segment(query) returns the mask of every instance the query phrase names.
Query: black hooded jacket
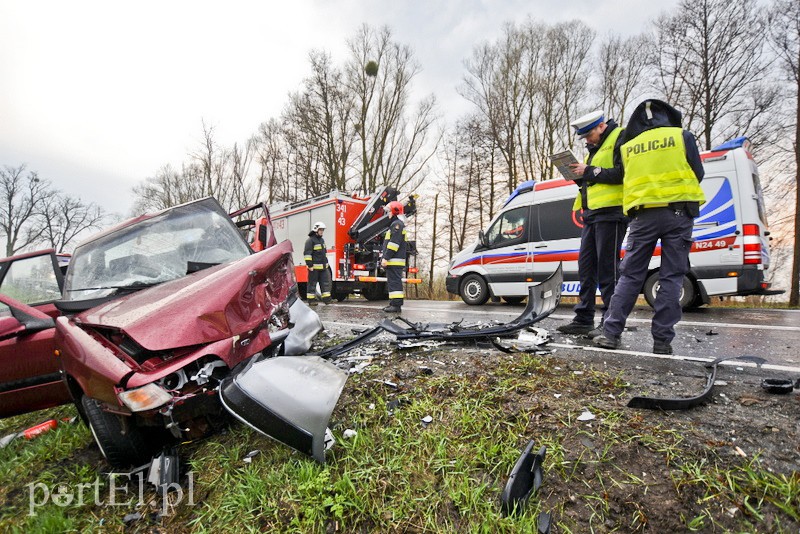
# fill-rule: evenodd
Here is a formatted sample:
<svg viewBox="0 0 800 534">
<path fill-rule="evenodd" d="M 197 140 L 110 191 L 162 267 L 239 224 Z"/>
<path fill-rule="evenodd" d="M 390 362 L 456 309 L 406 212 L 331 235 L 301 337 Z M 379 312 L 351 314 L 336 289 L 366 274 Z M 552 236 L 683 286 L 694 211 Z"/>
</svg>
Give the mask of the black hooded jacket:
<svg viewBox="0 0 800 534">
<path fill-rule="evenodd" d="M 621 138 L 624 137 L 620 145 L 629 141 L 649 130 L 662 127 L 682 127 L 682 116 L 681 112 L 661 100 L 649 99 L 639 104 L 632 114 Z M 699 182 L 704 178 L 704 171 L 695 136 L 689 132 L 683 129 L 683 138 L 687 161 L 693 170 Z"/>
</svg>

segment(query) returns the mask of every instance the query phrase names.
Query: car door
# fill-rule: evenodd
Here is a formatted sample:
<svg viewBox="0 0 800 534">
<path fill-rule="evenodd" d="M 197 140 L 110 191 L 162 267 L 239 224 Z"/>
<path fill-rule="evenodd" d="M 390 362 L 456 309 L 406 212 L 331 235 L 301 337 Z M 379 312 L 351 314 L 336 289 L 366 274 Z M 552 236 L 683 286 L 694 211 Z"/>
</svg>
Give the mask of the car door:
<svg viewBox="0 0 800 534">
<path fill-rule="evenodd" d="M 54 355 L 54 344 L 55 324 L 52 317 L 0 293 L 0 418 L 12 416 L 68 403 L 71 399 L 65 384 L 61 378 L 59 362 Z"/>
<path fill-rule="evenodd" d="M 60 365 L 54 354 L 53 340 L 55 332 L 53 320 L 59 313 L 53 302 L 60 298 L 63 285 L 62 262 L 52 249 L 11 257 L 0 260 L 0 417 L 7 417 L 71 402 L 69 393 L 60 376 Z"/>
</svg>

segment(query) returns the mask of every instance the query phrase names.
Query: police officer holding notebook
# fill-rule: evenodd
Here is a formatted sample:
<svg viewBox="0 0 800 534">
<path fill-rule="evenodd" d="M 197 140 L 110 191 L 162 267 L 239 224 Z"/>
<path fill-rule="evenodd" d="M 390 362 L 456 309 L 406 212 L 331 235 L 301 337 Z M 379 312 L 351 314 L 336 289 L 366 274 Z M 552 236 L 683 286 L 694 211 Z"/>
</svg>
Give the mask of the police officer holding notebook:
<svg viewBox="0 0 800 534">
<path fill-rule="evenodd" d="M 699 207 L 705 200 L 700 184 L 704 171 L 694 135 L 682 129 L 680 112 L 665 102 L 653 99 L 644 101 L 635 109 L 627 126 L 620 150 L 624 171 L 623 210 L 632 217 L 619 279 L 603 327 L 603 333 L 593 341 L 602 348 L 617 349 L 627 319 L 641 291 L 657 241 L 661 242 L 659 279 L 660 287 L 656 297 L 652 322 L 653 352 L 657 354 L 672 354 L 671 342 L 675 335 L 674 325 L 681 319 L 680 294 L 684 277 L 688 271 L 694 218 L 699 215 Z"/>
<path fill-rule="evenodd" d="M 580 286 L 579 302 L 574 308 L 575 316 L 571 323 L 557 327 L 558 331 L 567 334 L 587 334 L 593 338 L 601 334 L 604 317 L 616 285 L 621 244 L 626 230 L 628 219 L 622 212 L 623 189 L 623 173 L 619 149 L 622 130 L 613 119 L 605 120 L 603 111 L 595 111 L 579 118 L 571 124 L 579 138 L 585 140 L 588 154 L 584 163 L 575 163 L 570 166 L 576 176 L 574 180 L 580 187 L 573 207 L 575 211 L 582 210 L 583 224 L 578 262 Z M 596 293 L 599 286 L 603 304 L 600 326 L 595 329 L 594 322 Z"/>
</svg>

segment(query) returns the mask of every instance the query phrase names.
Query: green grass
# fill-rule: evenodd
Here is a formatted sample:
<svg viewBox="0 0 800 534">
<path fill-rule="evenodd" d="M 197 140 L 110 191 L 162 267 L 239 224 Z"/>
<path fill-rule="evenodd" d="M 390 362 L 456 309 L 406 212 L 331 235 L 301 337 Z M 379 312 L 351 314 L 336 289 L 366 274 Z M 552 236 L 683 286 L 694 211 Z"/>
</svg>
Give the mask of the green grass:
<svg viewBox="0 0 800 534">
<path fill-rule="evenodd" d="M 237 423 L 216 436 L 182 446 L 181 453 L 192 473 L 191 485 L 184 479 L 185 496 L 163 519 L 156 516 L 163 503 L 149 488 L 140 506 L 96 505 L 90 497 L 81 505 L 59 506 L 49 501 L 30 514 L 30 484 L 75 488 L 101 478 L 101 494 L 108 495 L 108 484 L 102 473 L 107 469 L 83 424 L 64 425 L 31 441 L 18 440 L 0 451 L 0 502 L 0 531 L 45 532 L 123 531 L 122 517 L 137 510 L 146 517 L 132 525 L 132 531 L 147 532 L 155 526 L 163 532 L 456 532 L 535 532 L 539 511 L 552 512 L 558 532 L 700 530 L 766 532 L 764 518 L 771 517 L 770 532 L 796 532 L 800 519 L 800 480 L 797 474 L 773 473 L 762 467 L 758 458 L 719 459 L 713 447 L 698 449 L 684 443 L 686 429 L 670 418 L 645 416 L 626 408 L 615 400 L 626 392 L 624 377 L 597 371 L 585 365 L 525 355 L 500 356 L 473 374 L 436 374 L 407 380 L 398 392 L 378 382 L 391 377 L 379 365 L 349 379 L 331 422 L 337 441 L 323 466 Z M 499 497 L 522 448 L 531 440 L 547 449 L 543 487 L 521 514 L 505 518 L 500 512 Z M 74 416 L 73 408 L 64 408 L 0 421 L 0 435 L 47 419 Z M 597 417 L 591 423 L 577 422 L 577 416 L 587 408 Z M 390 414 L 385 404 L 396 397 L 407 401 Z M 429 352 L 425 358 L 452 360 L 448 352 Z M 262 451 L 248 464 L 242 460 L 252 450 Z M 345 429 L 357 430 L 355 438 L 342 438 Z M 427 427 L 421 421 L 426 415 L 434 419 Z"/>
</svg>

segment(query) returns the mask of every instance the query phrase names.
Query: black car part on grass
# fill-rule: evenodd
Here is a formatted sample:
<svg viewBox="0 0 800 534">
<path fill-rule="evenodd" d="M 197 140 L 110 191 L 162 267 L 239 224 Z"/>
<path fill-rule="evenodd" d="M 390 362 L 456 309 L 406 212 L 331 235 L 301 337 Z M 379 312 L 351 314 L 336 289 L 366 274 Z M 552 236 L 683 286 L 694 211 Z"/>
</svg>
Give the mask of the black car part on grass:
<svg viewBox="0 0 800 534">
<path fill-rule="evenodd" d="M 764 378 L 761 383 L 762 388 L 769 393 L 776 394 L 788 394 L 795 388 L 795 384 L 793 380 L 780 378 Z"/>
<path fill-rule="evenodd" d="M 658 410 L 683 410 L 695 407 L 707 401 L 711 398 L 714 383 L 716 379 L 717 369 L 719 363 L 726 360 L 737 359 L 750 361 L 755 363 L 760 366 L 767 361 L 765 359 L 755 356 L 745 356 L 722 356 L 706 364 L 707 374 L 706 386 L 700 394 L 694 397 L 674 398 L 634 397 L 628 402 L 627 407 L 632 408 L 638 408 Z"/>
<path fill-rule="evenodd" d="M 510 475 L 501 497 L 501 510 L 506 516 L 521 512 L 529 500 L 540 488 L 543 478 L 543 471 L 542 467 L 546 454 L 546 447 L 541 447 L 537 453 L 533 453 L 534 441 L 531 440 L 517 461 Z"/>
<path fill-rule="evenodd" d="M 530 287 L 527 306 L 520 316 L 508 323 L 476 328 L 466 328 L 462 326 L 462 321 L 451 323 L 413 323 L 401 317 L 396 319 L 405 323 L 407 327 L 400 326 L 392 320 L 387 319 L 380 323 L 381 328 L 396 336 L 399 341 L 410 339 L 427 340 L 473 340 L 490 339 L 509 336 L 540 321 L 552 313 L 560 302 L 563 279 L 562 265 L 560 263 L 555 272 L 540 284 Z"/>
<path fill-rule="evenodd" d="M 388 319 L 383 321 L 373 328 L 362 331 L 357 337 L 314 354 L 324 359 L 335 358 L 370 340 L 382 331 L 395 335 L 398 341 L 412 340 L 425 341 L 447 341 L 486 340 L 490 342 L 499 337 L 507 337 L 540 321 L 551 314 L 557 307 L 560 301 L 563 278 L 563 269 L 560 263 L 555 272 L 538 285 L 530 287 L 527 306 L 520 316 L 508 323 L 484 327 L 470 328 L 462 326 L 462 321 L 450 323 L 413 323 L 401 317 L 396 318 L 407 325 L 406 328 Z M 501 350 L 508 351 L 506 347 L 497 347 Z"/>
<path fill-rule="evenodd" d="M 350 340 L 328 348 L 316 354 L 316 356 L 325 359 L 329 359 L 337 357 L 370 340 L 379 334 L 384 328 L 380 325 L 363 331 L 356 337 Z"/>
</svg>

